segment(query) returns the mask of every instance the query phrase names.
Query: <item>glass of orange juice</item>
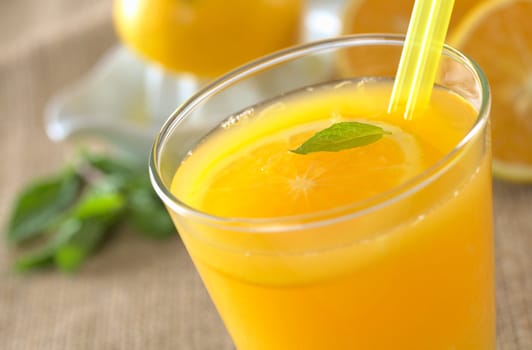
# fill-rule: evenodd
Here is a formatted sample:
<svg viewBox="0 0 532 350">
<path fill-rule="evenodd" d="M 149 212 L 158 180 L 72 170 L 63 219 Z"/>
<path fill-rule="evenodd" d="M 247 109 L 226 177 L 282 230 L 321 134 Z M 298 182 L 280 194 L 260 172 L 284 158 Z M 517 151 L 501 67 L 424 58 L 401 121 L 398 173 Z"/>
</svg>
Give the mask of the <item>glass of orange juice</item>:
<svg viewBox="0 0 532 350">
<path fill-rule="evenodd" d="M 238 350 L 329 349 L 468 349 L 495 349 L 492 214 L 489 130 L 488 123 L 490 96 L 486 79 L 476 64 L 451 47 L 444 48 L 439 76 L 427 108 L 415 111 L 411 120 L 406 120 L 401 113 L 386 112 L 404 38 L 398 36 L 370 35 L 341 37 L 285 50 L 234 70 L 197 93 L 178 108 L 163 127 L 155 142 L 149 170 L 154 187 L 167 207 L 195 265 Z M 316 133 L 358 123 L 380 129 L 379 140 L 342 147 L 356 137 L 341 131 L 310 147 L 308 154 L 294 152 Z M 343 146 L 332 151 L 324 146 Z"/>
</svg>

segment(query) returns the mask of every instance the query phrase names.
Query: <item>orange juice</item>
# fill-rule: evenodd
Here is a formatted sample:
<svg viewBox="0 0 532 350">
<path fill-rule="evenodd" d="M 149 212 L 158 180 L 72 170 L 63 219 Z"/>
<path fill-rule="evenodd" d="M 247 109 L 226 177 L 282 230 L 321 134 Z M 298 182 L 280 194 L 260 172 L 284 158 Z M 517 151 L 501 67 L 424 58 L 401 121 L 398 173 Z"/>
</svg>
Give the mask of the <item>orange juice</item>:
<svg viewBox="0 0 532 350">
<path fill-rule="evenodd" d="M 115 0 L 113 10 L 115 27 L 120 38 L 129 46 L 145 57 L 154 61 L 175 72 L 185 72 L 204 77 L 210 77 L 219 75 L 252 59 L 294 44 L 298 42 L 302 24 L 303 0 L 255 0 L 251 1 L 229 0 Z"/>
<path fill-rule="evenodd" d="M 401 114 L 388 114 L 386 110 L 392 83 L 381 79 L 360 79 L 316 86 L 298 91 L 253 107 L 232 116 L 192 149 L 176 171 L 170 191 L 191 209 L 204 213 L 193 219 L 172 212 L 178 230 L 237 348 L 243 350 L 341 349 L 476 350 L 495 349 L 490 154 L 485 130 L 460 143 L 477 122 L 478 111 L 462 97 L 444 88 L 435 88 L 429 108 L 415 113 L 412 121 L 406 121 Z M 357 121 L 380 126 L 387 132 L 383 138 L 369 145 L 336 152 L 319 152 L 303 155 L 290 152 L 316 132 L 341 121 Z M 221 218 L 215 224 L 204 218 L 209 215 Z"/>
</svg>

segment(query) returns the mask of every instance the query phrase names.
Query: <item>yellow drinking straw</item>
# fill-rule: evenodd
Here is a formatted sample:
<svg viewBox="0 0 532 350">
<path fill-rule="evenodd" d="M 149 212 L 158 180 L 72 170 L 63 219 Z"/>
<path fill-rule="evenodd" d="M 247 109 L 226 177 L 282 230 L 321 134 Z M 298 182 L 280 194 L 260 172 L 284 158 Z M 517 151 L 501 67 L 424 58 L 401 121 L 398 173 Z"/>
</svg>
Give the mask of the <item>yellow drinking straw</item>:
<svg viewBox="0 0 532 350">
<path fill-rule="evenodd" d="M 388 108 L 388 113 L 404 110 L 404 119 L 411 119 L 414 110 L 423 108 L 428 105 L 435 79 L 454 3 L 454 0 L 416 0 L 414 6 L 405 41 Z"/>
</svg>

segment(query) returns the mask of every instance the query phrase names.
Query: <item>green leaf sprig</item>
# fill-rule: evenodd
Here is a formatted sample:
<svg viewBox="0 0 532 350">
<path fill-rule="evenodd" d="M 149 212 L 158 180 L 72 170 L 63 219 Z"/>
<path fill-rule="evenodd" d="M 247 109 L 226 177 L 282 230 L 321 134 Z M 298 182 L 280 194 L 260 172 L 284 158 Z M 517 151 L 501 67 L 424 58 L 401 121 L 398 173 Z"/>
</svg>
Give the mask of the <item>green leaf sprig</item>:
<svg viewBox="0 0 532 350">
<path fill-rule="evenodd" d="M 40 179 L 24 188 L 17 198 L 7 225 L 6 236 L 8 242 L 18 248 L 22 248 L 31 241 L 39 240 L 40 244 L 29 253 L 25 254 L 15 262 L 15 269 L 19 271 L 28 271 L 54 265 L 59 271 L 74 272 L 100 247 L 113 232 L 115 228 L 125 223 L 132 226 L 135 231 L 152 238 L 161 239 L 167 238 L 175 233 L 175 229 L 163 205 L 152 189 L 145 168 L 138 168 L 122 160 L 102 155 L 83 153 L 75 165 L 69 165 L 65 170 L 47 178 Z"/>
<path fill-rule="evenodd" d="M 391 133 L 376 125 L 358 122 L 339 122 L 334 124 L 329 127 L 318 132 L 307 140 L 296 149 L 290 151 L 294 153 L 303 155 L 315 152 L 336 152 L 357 147 L 365 146 L 375 142 L 382 138 L 386 134 L 391 134 Z"/>
</svg>

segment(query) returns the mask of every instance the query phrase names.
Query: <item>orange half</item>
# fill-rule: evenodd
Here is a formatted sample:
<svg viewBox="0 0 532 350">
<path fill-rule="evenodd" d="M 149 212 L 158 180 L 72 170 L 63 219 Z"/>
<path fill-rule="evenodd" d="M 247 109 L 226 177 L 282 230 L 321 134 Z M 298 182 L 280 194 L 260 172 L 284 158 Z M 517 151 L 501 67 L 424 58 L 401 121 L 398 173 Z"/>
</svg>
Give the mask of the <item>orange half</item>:
<svg viewBox="0 0 532 350">
<path fill-rule="evenodd" d="M 410 17 L 412 12 L 415 0 L 350 0 L 343 11 L 343 34 L 379 33 L 406 34 Z M 357 74 L 357 65 L 363 65 L 366 69 L 365 74 L 371 74 L 391 77 L 395 76 L 401 54 L 401 47 L 374 47 L 369 50 L 358 48 L 344 51 L 338 58 L 339 67 L 342 72 L 347 73 Z M 487 0 L 456 0 L 454 7 L 449 32 L 463 19 L 467 12 L 477 4 Z"/>
<path fill-rule="evenodd" d="M 520 182 L 532 182 L 532 0 L 499 0 L 485 3 L 477 7 L 463 22 L 451 38 L 451 43 L 473 58 L 484 70 L 490 83 L 493 97 L 491 114 L 493 138 L 494 175 L 507 179 Z"/>
</svg>

